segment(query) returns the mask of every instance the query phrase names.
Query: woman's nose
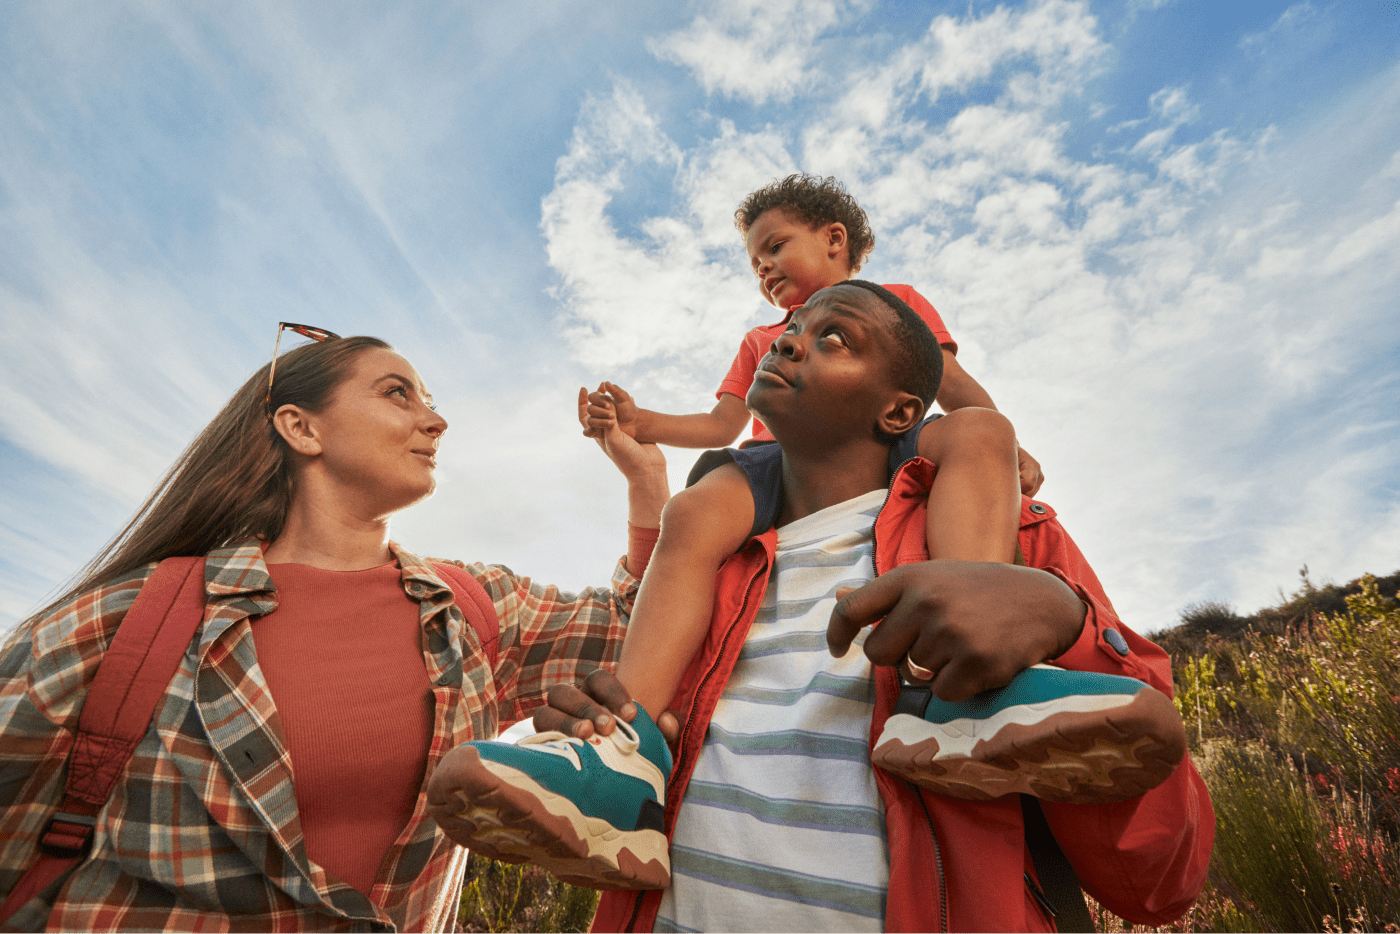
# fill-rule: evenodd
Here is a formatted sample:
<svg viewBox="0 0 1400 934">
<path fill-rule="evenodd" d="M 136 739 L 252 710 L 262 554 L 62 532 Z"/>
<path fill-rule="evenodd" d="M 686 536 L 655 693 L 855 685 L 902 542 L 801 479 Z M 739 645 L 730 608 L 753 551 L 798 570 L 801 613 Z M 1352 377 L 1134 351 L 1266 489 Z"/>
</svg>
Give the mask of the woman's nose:
<svg viewBox="0 0 1400 934">
<path fill-rule="evenodd" d="M 430 418 L 424 430 L 431 436 L 437 437 L 445 433 L 448 427 L 448 423 L 446 419 L 435 411 L 430 411 Z"/>
</svg>

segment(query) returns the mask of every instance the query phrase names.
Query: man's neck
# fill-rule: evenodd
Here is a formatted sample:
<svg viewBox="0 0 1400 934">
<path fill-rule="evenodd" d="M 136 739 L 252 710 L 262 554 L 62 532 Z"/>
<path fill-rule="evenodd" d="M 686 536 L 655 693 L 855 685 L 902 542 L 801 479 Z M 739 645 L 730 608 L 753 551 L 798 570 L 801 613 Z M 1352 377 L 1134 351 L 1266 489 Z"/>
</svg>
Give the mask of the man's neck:
<svg viewBox="0 0 1400 934">
<path fill-rule="evenodd" d="M 783 500 L 779 511 L 777 525 L 782 526 L 827 508 L 888 485 L 889 447 L 872 438 L 840 445 L 814 446 L 810 449 L 795 445 L 783 447 Z"/>
</svg>

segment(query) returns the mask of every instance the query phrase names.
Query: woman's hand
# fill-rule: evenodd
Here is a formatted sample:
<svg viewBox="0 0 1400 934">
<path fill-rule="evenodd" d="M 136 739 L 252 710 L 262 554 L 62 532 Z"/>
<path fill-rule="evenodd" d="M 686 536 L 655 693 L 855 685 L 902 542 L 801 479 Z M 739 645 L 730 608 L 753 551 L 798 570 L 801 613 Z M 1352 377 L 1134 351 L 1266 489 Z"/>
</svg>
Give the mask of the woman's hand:
<svg viewBox="0 0 1400 934">
<path fill-rule="evenodd" d="M 639 444 L 613 421 L 610 425 L 596 428 L 598 445 L 629 481 L 629 523 L 640 528 L 659 528 L 662 508 L 670 498 L 665 456 L 656 444 Z M 579 419 L 587 434 L 589 430 L 588 393 L 581 387 L 578 398 Z"/>
</svg>

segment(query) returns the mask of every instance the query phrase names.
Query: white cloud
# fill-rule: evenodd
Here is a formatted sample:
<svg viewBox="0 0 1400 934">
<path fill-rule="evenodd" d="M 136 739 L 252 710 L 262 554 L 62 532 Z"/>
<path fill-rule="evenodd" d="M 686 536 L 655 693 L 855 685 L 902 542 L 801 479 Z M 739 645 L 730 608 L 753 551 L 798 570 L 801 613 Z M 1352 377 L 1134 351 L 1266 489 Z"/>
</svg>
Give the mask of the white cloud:
<svg viewBox="0 0 1400 934">
<path fill-rule="evenodd" d="M 763 133 L 741 136 L 723 125 L 712 146 L 699 149 L 686 157 L 658 128 L 638 91 L 620 81 L 609 98 L 586 103 L 566 154 L 558 162 L 555 188 L 542 202 L 542 222 L 549 258 L 562 280 L 557 295 L 567 309 L 564 333 L 581 361 L 595 372 L 635 391 L 638 387 L 687 399 L 699 406 L 719 382 L 713 374 L 729 359 L 759 305 L 755 283 L 741 260 L 740 240 L 729 222 L 735 202 L 756 175 L 763 178 L 789 170 L 790 161 L 777 138 Z M 609 203 L 634 168 L 651 162 L 675 167 L 677 211 L 645 221 L 637 238 L 620 235 L 608 214 Z M 647 382 L 628 386 L 627 374 L 644 361 L 665 364 L 667 370 L 644 372 Z"/>
<path fill-rule="evenodd" d="M 745 99 L 757 104 L 789 100 L 799 90 L 820 79 L 820 68 L 814 66 L 818 39 L 841 19 L 851 5 L 839 0 L 776 0 L 758 5 L 744 0 L 714 0 L 707 13 L 701 14 L 686 28 L 656 40 L 648 40 L 648 48 L 660 58 L 688 67 L 707 92 Z"/>
</svg>

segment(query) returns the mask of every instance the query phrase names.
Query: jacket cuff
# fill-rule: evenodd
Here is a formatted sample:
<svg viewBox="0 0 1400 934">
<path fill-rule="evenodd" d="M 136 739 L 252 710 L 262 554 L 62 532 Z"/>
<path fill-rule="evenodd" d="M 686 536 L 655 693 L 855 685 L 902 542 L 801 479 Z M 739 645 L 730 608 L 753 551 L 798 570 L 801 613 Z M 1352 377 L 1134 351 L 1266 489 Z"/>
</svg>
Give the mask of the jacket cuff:
<svg viewBox="0 0 1400 934">
<path fill-rule="evenodd" d="M 1159 648 L 1123 627 L 1112 608 L 1088 592 L 1057 567 L 1042 568 L 1069 586 L 1086 607 L 1085 620 L 1080 635 L 1070 648 L 1057 658 L 1048 659 L 1049 663 L 1065 669 L 1088 671 L 1131 677 L 1148 683 L 1171 696 L 1171 680 L 1169 662 L 1164 673 L 1151 663 L 1164 655 Z M 1153 659 L 1144 657 L 1144 649 Z"/>
</svg>

